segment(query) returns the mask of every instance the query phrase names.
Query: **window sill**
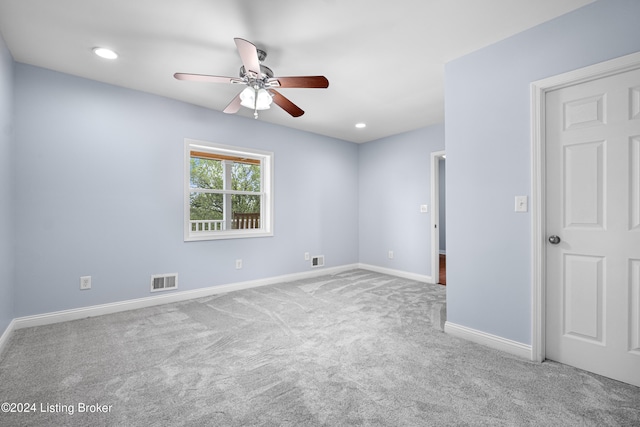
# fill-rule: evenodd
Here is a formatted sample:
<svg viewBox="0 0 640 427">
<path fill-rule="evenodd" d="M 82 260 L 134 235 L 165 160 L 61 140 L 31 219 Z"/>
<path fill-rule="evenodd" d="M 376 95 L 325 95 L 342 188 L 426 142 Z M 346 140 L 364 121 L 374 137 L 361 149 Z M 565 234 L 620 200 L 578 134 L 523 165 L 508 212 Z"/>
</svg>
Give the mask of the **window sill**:
<svg viewBox="0 0 640 427">
<path fill-rule="evenodd" d="M 214 232 L 209 233 L 205 232 L 197 233 L 190 233 L 185 235 L 184 242 L 195 241 L 203 241 L 214 240 L 233 239 L 248 238 L 269 237 L 273 237 L 273 232 L 261 230 L 248 231 L 244 230 L 240 230 L 236 231 Z"/>
</svg>

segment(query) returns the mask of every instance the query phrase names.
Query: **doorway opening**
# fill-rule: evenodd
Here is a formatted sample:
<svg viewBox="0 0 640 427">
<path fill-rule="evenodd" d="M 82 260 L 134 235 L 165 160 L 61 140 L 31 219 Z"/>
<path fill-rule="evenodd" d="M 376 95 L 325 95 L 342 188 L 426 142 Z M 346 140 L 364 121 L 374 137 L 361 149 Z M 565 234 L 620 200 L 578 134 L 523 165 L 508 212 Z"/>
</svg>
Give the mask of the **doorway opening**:
<svg viewBox="0 0 640 427">
<path fill-rule="evenodd" d="M 444 151 L 440 151 L 431 153 L 431 202 L 432 208 L 431 215 L 433 227 L 432 232 L 432 273 L 434 282 L 446 286 L 446 189 L 445 181 L 446 173 L 446 155 Z"/>
</svg>

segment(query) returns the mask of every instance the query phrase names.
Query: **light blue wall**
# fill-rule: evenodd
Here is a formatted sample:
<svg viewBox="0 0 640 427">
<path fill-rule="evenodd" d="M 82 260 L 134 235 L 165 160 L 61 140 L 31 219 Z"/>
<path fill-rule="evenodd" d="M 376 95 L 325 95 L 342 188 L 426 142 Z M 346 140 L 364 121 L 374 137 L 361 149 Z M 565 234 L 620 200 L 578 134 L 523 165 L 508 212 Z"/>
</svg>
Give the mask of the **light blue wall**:
<svg viewBox="0 0 640 427">
<path fill-rule="evenodd" d="M 451 322 L 527 344 L 531 344 L 531 214 L 514 214 L 514 195 L 530 195 L 530 82 L 635 52 L 640 50 L 640 0 L 602 0 L 571 13 L 451 62 L 445 66 L 445 100 L 447 168 L 447 274 L 447 317 Z"/>
<path fill-rule="evenodd" d="M 359 246 L 360 262 L 376 266 L 422 275 L 432 276 L 431 265 L 431 213 L 420 213 L 419 205 L 431 203 L 431 175 L 430 156 L 432 152 L 444 150 L 444 125 L 432 126 L 366 143 L 360 146 L 359 168 L 359 230 L 360 242 Z M 388 259 L 388 250 L 394 251 L 394 259 Z"/>
<path fill-rule="evenodd" d="M 311 268 L 303 253 L 323 255 L 329 268 L 358 262 L 358 145 L 235 116 L 231 116 L 175 101 L 17 63 L 15 71 L 15 183 L 16 205 L 16 268 L 15 317 L 149 296 L 150 275 L 160 273 L 179 273 L 179 291 L 306 271 Z M 183 242 L 183 141 L 185 137 L 270 151 L 275 153 L 275 237 L 187 243 Z M 79 291 L 79 276 L 92 275 L 92 291 Z M 236 270 L 234 259 L 243 258 L 243 270 Z"/>
<path fill-rule="evenodd" d="M 12 147 L 13 112 L 13 96 L 14 62 L 1 35 L 0 36 L 0 336 L 2 335 L 13 318 L 13 295 L 14 273 L 12 194 L 12 159 L 11 155 Z"/>
</svg>

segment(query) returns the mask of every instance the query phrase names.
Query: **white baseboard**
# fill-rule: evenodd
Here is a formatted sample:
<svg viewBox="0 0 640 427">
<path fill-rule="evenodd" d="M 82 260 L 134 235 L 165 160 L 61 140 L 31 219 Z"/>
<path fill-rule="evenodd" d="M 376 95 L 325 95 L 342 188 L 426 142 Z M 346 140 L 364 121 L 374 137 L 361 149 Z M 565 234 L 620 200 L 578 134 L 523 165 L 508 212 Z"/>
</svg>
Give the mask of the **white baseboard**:
<svg viewBox="0 0 640 427">
<path fill-rule="evenodd" d="M 483 345 L 527 359 L 532 360 L 532 346 L 524 344 L 501 337 L 456 324 L 446 321 L 444 327 L 445 333 Z"/>
<path fill-rule="evenodd" d="M 428 283 L 432 283 L 432 277 L 364 264 L 351 264 L 337 267 L 315 269 L 307 272 L 296 273 L 249 281 L 228 284 L 186 291 L 178 291 L 163 295 L 157 295 L 135 299 L 60 311 L 15 318 L 0 337 L 0 355 L 9 340 L 11 333 L 15 330 L 31 327 L 40 326 L 98 316 L 194 299 L 223 293 L 304 279 L 329 274 L 335 274 L 346 271 L 359 268 L 390 275 Z"/>
<path fill-rule="evenodd" d="M 5 336 L 10 335 L 11 330 L 51 324 L 126 311 L 205 297 L 217 294 L 281 283 L 329 274 L 334 274 L 360 267 L 356 264 L 337 267 L 314 269 L 313 271 L 289 274 L 267 278 L 210 287 L 187 291 L 179 291 L 164 295 L 148 297 L 80 308 L 29 316 L 21 317 L 14 319 L 0 341 L 0 350 Z"/>
<path fill-rule="evenodd" d="M 357 265 L 359 268 L 376 272 L 404 278 L 421 282 L 429 283 L 433 284 L 433 277 L 429 276 L 392 269 L 366 264 L 361 263 Z"/>
<path fill-rule="evenodd" d="M 4 350 L 15 327 L 15 319 L 13 319 L 9 324 L 5 330 L 0 337 L 0 357 L 2 354 L 3 350 Z"/>
</svg>

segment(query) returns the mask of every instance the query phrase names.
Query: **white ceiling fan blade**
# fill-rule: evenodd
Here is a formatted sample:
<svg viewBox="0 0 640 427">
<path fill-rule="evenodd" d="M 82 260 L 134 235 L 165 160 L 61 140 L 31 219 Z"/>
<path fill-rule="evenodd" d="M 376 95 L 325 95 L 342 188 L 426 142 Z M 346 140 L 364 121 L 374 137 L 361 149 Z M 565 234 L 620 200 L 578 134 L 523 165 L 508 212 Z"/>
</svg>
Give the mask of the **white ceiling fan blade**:
<svg viewBox="0 0 640 427">
<path fill-rule="evenodd" d="M 250 42 L 241 38 L 234 38 L 237 48 L 243 64 L 245 68 L 246 72 L 250 72 L 255 74 L 255 76 L 259 78 L 261 76 L 260 63 L 258 58 L 258 54 L 256 46 Z"/>
</svg>

